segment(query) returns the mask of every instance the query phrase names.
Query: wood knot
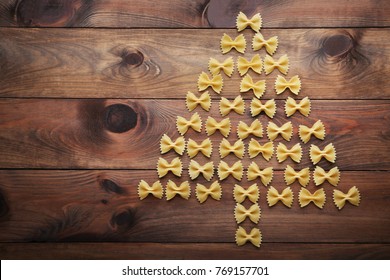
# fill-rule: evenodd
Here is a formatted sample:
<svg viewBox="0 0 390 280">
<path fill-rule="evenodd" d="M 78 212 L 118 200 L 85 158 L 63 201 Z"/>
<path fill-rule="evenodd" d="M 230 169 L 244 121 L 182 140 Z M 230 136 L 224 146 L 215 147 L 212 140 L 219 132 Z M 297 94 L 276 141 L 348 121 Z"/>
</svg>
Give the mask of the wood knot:
<svg viewBox="0 0 390 280">
<path fill-rule="evenodd" d="M 137 125 L 137 113 L 130 107 L 124 104 L 114 104 L 105 108 L 104 119 L 104 124 L 106 129 L 114 133 L 123 133 L 132 129 Z"/>
<path fill-rule="evenodd" d="M 324 40 L 322 48 L 324 53 L 329 56 L 332 57 L 341 57 L 347 54 L 352 50 L 354 46 L 354 42 L 352 37 L 348 35 L 344 34 L 337 34 L 339 35 L 334 35 L 329 37 Z"/>
<path fill-rule="evenodd" d="M 122 232 L 127 231 L 136 224 L 136 215 L 135 210 L 131 208 L 127 208 L 117 212 L 113 214 L 111 219 L 110 224 L 114 231 L 118 231 Z"/>
<path fill-rule="evenodd" d="M 144 55 L 138 50 L 134 52 L 126 52 L 128 51 L 123 52 L 122 56 L 122 63 L 124 64 L 131 65 L 137 67 L 142 64 L 144 60 Z"/>
<path fill-rule="evenodd" d="M 69 1 L 65 0 L 22 0 L 20 1 L 16 1 L 17 3 L 15 7 L 15 14 L 16 20 L 19 25 L 28 26 L 49 26 L 53 27 L 66 26 L 70 22 L 74 15 L 80 8 L 83 5 L 82 0 L 73 0 Z"/>
<path fill-rule="evenodd" d="M 108 179 L 103 179 L 105 180 L 100 181 L 100 184 L 104 191 L 105 191 L 108 193 L 115 193 L 121 195 L 126 193 L 125 189 L 114 182 Z"/>
<path fill-rule="evenodd" d="M 7 203 L 6 199 L 2 191 L 0 191 L 0 220 L 5 220 L 9 213 L 9 207 Z"/>
</svg>

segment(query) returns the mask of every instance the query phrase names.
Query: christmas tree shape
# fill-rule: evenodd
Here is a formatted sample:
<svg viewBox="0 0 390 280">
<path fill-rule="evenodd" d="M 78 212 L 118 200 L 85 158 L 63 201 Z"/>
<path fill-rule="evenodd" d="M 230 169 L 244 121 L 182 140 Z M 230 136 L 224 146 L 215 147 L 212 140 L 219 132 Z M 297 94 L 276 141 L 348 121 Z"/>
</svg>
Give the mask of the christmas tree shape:
<svg viewBox="0 0 390 280">
<path fill-rule="evenodd" d="M 333 144 L 318 146 L 310 143 L 313 138 L 324 140 L 326 136 L 326 128 L 320 119 L 310 126 L 295 123 L 294 118 L 278 126 L 273 121 L 277 107 L 274 99 L 261 100 L 267 88 L 265 77 L 275 71 L 279 72 L 272 87 L 277 96 L 286 92 L 295 97 L 301 94 L 301 77 L 289 73 L 289 58 L 287 54 L 276 55 L 279 43 L 277 35 L 266 39 L 260 32 L 262 21 L 261 14 L 255 14 L 251 19 L 241 12 L 237 17 L 237 32 L 250 28 L 255 32 L 251 39 L 253 52 L 259 52 L 249 58 L 244 56 L 250 40 L 242 34 L 233 37 L 223 33 L 220 43 L 221 52 L 225 55 L 235 51 L 241 54 L 234 62 L 233 57 L 227 57 L 221 61 L 215 58 L 210 58 L 207 64 L 207 69 L 200 74 L 197 83 L 198 93 L 188 92 L 186 96 L 186 107 L 190 113 L 189 117 L 177 116 L 176 127 L 180 136 L 173 137 L 163 134 L 160 143 L 161 154 L 157 163 L 157 173 L 159 178 L 163 178 L 170 172 L 180 179 L 184 169 L 188 168 L 188 173 L 191 180 L 176 183 L 169 179 L 165 187 L 165 196 L 168 201 L 178 197 L 189 200 L 192 195 L 202 204 L 208 199 L 221 200 L 223 191 L 220 182 L 231 176 L 237 182 L 233 189 L 233 197 L 236 203 L 232 212 L 237 224 L 235 239 L 238 246 L 250 243 L 257 247 L 261 247 L 262 235 L 258 225 L 261 215 L 261 210 L 258 203 L 260 194 L 259 185 L 263 185 L 267 190 L 266 198 L 269 208 L 279 203 L 291 209 L 296 195 L 289 186 L 297 181 L 301 185 L 298 197 L 298 202 L 301 209 L 312 203 L 322 210 L 327 201 L 325 190 L 319 187 L 326 181 L 335 188 L 333 192 L 333 202 L 340 211 L 347 202 L 358 207 L 360 200 L 359 190 L 354 186 L 346 193 L 336 189 L 340 181 L 340 172 L 337 165 L 327 171 L 317 165 L 321 160 L 336 164 L 336 150 Z M 274 171 L 272 166 L 260 168 L 275 156 L 279 165 L 285 162 L 300 163 L 303 155 L 302 145 L 310 145 L 309 154 L 310 160 L 315 167 L 313 171 L 308 167 L 298 170 L 287 164 L 284 170 L 284 180 L 287 185 L 281 188 L 272 186 Z M 284 112 L 288 119 L 297 113 L 307 117 L 311 114 L 311 102 L 308 96 L 298 100 L 288 96 L 285 101 Z M 141 200 L 149 196 L 162 199 L 164 195 L 164 187 L 159 180 L 152 182 L 141 180 L 138 187 L 138 193 Z M 230 100 L 222 96 L 224 81 L 231 78 L 236 70 L 241 78 L 237 96 Z M 241 120 L 235 128 L 231 125 L 229 114 L 243 115 L 248 109 L 253 120 L 249 124 Z M 222 118 L 216 119 L 210 116 L 206 119 L 201 119 L 198 110 L 218 110 Z M 208 161 L 204 164 L 199 163 L 195 158 L 200 155 L 209 160 L 213 152 L 218 154 L 220 158 L 219 162 Z M 203 140 L 198 142 L 186 136 L 189 129 L 204 135 Z M 214 147 L 209 137 L 216 133 L 223 135 L 218 147 Z M 294 128 L 298 124 L 299 143 L 291 143 Z M 254 95 L 250 103 L 250 108 L 245 108 L 243 96 Z M 306 189 L 311 179 L 318 188 L 313 193 Z M 223 160 L 231 153 L 237 159 L 230 164 Z M 188 167 L 184 168 L 181 157 L 186 156 L 190 159 Z M 239 225 L 248 219 L 253 226 L 247 229 Z M 196 184 L 197 177 L 204 177 L 209 184 Z M 163 157 L 168 153 L 176 153 L 176 157 L 169 161 Z M 242 162 L 245 156 L 252 161 L 245 169 Z M 250 184 L 243 186 L 239 183 L 245 175 Z M 191 194 L 191 185 L 196 183 L 195 194 Z M 211 101 L 214 95 L 220 99 L 218 103 Z M 266 122 L 260 120 L 260 116 L 265 116 Z M 243 202 L 250 202 L 249 207 L 244 206 Z M 237 139 L 229 140 L 236 133 Z M 265 57 L 261 57 L 265 49 Z M 280 141 L 276 146 L 275 140 Z"/>
</svg>

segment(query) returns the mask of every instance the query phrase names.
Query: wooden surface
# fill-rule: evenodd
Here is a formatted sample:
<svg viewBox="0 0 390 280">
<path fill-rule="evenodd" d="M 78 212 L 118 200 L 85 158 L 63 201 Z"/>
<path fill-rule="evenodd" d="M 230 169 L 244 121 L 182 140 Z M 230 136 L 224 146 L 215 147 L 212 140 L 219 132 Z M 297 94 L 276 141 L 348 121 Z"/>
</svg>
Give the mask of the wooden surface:
<svg viewBox="0 0 390 280">
<path fill-rule="evenodd" d="M 232 259 L 390 259 L 390 108 L 389 23 L 390 5 L 388 1 L 271 1 L 157 1 L 128 1 L 108 0 L 94 1 L 0 0 L 0 258 L 5 259 Z M 275 98 L 278 109 L 274 122 L 278 124 L 291 120 L 294 126 L 294 135 L 291 144 L 299 141 L 297 134 L 299 124 L 311 125 L 320 118 L 326 126 L 326 141 L 314 140 L 310 142 L 322 146 L 333 142 L 337 152 L 336 165 L 341 169 L 341 180 L 338 188 L 344 191 L 355 185 L 359 188 L 362 198 L 360 207 L 348 205 L 339 212 L 332 202 L 333 187 L 327 183 L 323 185 L 327 196 L 325 207 L 321 210 L 312 205 L 302 209 L 298 203 L 299 184 L 293 183 L 294 201 L 291 210 L 279 204 L 269 209 L 266 202 L 266 188 L 259 183 L 262 215 L 259 226 L 264 237 L 260 250 L 248 245 L 238 248 L 233 241 L 237 226 L 234 220 L 232 190 L 236 180 L 230 178 L 222 181 L 223 193 L 221 202 L 207 200 L 202 206 L 196 199 L 194 193 L 196 183 L 206 183 L 204 179 L 190 180 L 192 195 L 188 202 L 177 197 L 171 201 L 148 198 L 140 202 L 137 195 L 137 183 L 142 179 L 152 182 L 158 179 L 155 169 L 159 154 L 159 138 L 165 133 L 176 137 L 175 120 L 177 115 L 190 116 L 184 105 L 186 91 L 195 91 L 199 73 L 206 70 L 209 57 L 223 58 L 218 48 L 223 32 L 235 36 L 234 17 L 241 10 L 249 14 L 260 12 L 263 18 L 265 37 L 279 36 L 279 46 L 275 58 L 287 52 L 291 64 L 288 77 L 299 74 L 303 83 L 299 97 L 309 96 L 312 101 L 311 114 L 307 119 L 298 113 L 288 119 L 283 112 L 287 93 L 275 96 L 273 85 L 277 73 L 266 76 L 267 88 L 264 99 Z M 262 167 L 273 166 L 275 171 L 272 185 L 278 189 L 284 188 L 283 171 L 288 163 L 296 168 L 314 167 L 309 160 L 308 145 L 303 145 L 303 158 L 301 164 L 294 164 L 289 160 L 279 165 L 274 156 L 269 163 L 255 159 Z M 237 139 L 235 132 L 238 121 L 252 122 L 249 106 L 252 93 L 243 94 L 247 107 L 243 117 L 231 112 L 232 130 L 229 140 Z M 238 94 L 240 78 L 236 71 L 231 79 L 226 78 L 222 95 L 231 98 Z M 213 143 L 212 160 L 216 166 L 219 162 L 218 147 L 222 137 L 217 134 L 210 137 Z M 185 169 L 181 179 L 169 175 L 161 180 L 164 185 L 169 178 L 177 182 L 189 179 L 187 170 L 189 159 L 185 154 L 182 158 Z M 212 94 L 213 100 L 210 115 L 220 119 L 218 108 L 219 96 Z M 206 137 L 203 130 L 201 135 L 190 131 L 185 137 L 200 141 Z M 248 46 L 246 57 L 251 57 L 250 41 L 253 31 L 245 30 Z M 259 119 L 265 128 L 269 119 L 261 114 Z M 197 108 L 204 122 L 209 114 Z M 335 166 L 321 161 L 319 165 L 326 169 Z M 237 159 L 231 155 L 224 159 L 231 164 Z M 247 156 L 243 160 L 245 170 L 251 161 Z M 308 189 L 313 191 L 317 189 L 311 179 Z M 195 159 L 203 163 L 207 160 L 199 154 Z M 174 156 L 172 152 L 163 157 L 171 160 Z M 245 186 L 251 184 L 244 178 L 241 184 Z M 251 223 L 246 221 L 243 226 L 250 229 Z"/>
</svg>

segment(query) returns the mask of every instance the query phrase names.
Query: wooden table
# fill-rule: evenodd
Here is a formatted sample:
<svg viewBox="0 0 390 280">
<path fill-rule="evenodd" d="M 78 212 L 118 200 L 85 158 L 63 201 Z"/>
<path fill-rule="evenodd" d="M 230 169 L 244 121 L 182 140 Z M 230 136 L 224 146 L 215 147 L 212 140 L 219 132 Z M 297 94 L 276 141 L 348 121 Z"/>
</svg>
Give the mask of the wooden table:
<svg viewBox="0 0 390 280">
<path fill-rule="evenodd" d="M 219 1 L 209 0 L 133 1 L 107 0 L 93 1 L 1 0 L 0 5 L 0 253 L 1 259 L 90 259 L 250 259 L 390 259 L 390 85 L 389 81 L 390 71 L 390 2 L 385 0 L 337 1 Z M 359 207 L 348 205 L 340 211 L 333 205 L 331 185 L 324 184 L 327 200 L 323 211 L 312 205 L 302 209 L 298 203 L 299 183 L 292 184 L 295 197 L 292 209 L 279 205 L 269 208 L 266 202 L 266 188 L 260 185 L 262 217 L 259 226 L 264 237 L 260 250 L 250 245 L 239 247 L 233 242 L 237 226 L 234 220 L 232 189 L 236 182 L 233 178 L 222 182 L 223 196 L 222 201 L 208 201 L 201 206 L 193 194 L 188 202 L 178 197 L 169 202 L 150 198 L 140 201 L 137 195 L 137 184 L 142 178 L 150 182 L 157 180 L 156 163 L 159 156 L 159 140 L 163 134 L 176 135 L 175 120 L 177 115 L 189 116 L 184 103 L 186 91 L 196 91 L 196 81 L 201 71 L 206 71 L 209 57 L 220 57 L 219 42 L 223 32 L 236 36 L 235 17 L 240 10 L 250 15 L 260 11 L 263 18 L 263 35 L 267 38 L 274 35 L 279 37 L 278 55 L 288 53 L 290 60 L 290 73 L 299 75 L 302 80 L 302 96 L 308 96 L 312 101 L 311 115 L 306 118 L 298 114 L 291 117 L 294 127 L 293 143 L 299 142 L 297 134 L 298 124 L 311 124 L 320 118 L 325 125 L 327 134 L 324 142 L 313 141 L 318 144 L 334 143 L 337 151 L 337 165 L 341 171 L 340 189 L 345 191 L 356 184 L 363 198 Z M 274 123 L 281 124 L 287 120 L 282 108 L 287 94 L 276 96 L 272 88 L 276 72 L 266 77 L 269 86 L 263 99 L 275 98 L 278 108 Z M 236 72 L 231 79 L 225 79 L 223 96 L 231 98 L 237 95 L 240 78 Z M 275 170 L 272 186 L 285 187 L 283 176 L 284 164 L 278 164 L 274 156 L 270 163 Z M 251 94 L 246 94 L 246 115 L 229 114 L 235 129 L 238 120 L 251 121 L 249 106 Z M 304 145 L 304 158 L 295 168 L 314 167 L 309 160 L 308 145 Z M 213 135 L 213 162 L 219 162 L 217 149 L 221 136 Z M 210 115 L 219 118 L 217 96 L 213 95 L 214 101 Z M 205 136 L 190 132 L 187 136 L 200 141 Z M 246 29 L 243 34 L 249 39 L 254 33 Z M 269 120 L 262 115 L 259 120 L 265 125 Z M 188 156 L 182 156 L 184 166 L 188 166 Z M 312 179 L 307 189 L 316 190 Z M 247 155 L 243 161 L 245 168 L 250 162 Z M 320 166 L 329 169 L 332 165 L 321 162 Z M 181 180 L 188 180 L 188 174 L 185 170 Z M 227 160 L 230 164 L 236 159 L 230 155 Z M 206 181 L 197 180 L 191 183 L 193 193 L 195 183 Z M 199 110 L 204 121 L 208 114 Z M 162 178 L 164 184 L 174 176 Z M 175 156 L 170 152 L 165 158 L 171 159 Z M 253 52 L 248 45 L 248 56 Z"/>
</svg>

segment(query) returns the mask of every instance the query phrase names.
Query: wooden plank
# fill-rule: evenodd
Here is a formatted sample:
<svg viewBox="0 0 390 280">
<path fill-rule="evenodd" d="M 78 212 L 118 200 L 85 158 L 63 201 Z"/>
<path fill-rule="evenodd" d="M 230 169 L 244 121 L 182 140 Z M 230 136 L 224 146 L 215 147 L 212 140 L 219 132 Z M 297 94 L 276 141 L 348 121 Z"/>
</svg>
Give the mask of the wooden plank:
<svg viewBox="0 0 390 280">
<path fill-rule="evenodd" d="M 201 71 L 206 71 L 209 57 L 227 58 L 220 53 L 220 38 L 225 31 L 234 37 L 238 33 L 234 30 L 171 30 L 55 29 L 19 29 L 1 28 L 0 33 L 0 97 L 58 97 L 87 98 L 97 97 L 134 98 L 181 98 L 188 90 L 197 91 L 196 82 Z M 302 89 L 301 94 L 320 99 L 390 99 L 390 90 L 387 78 L 390 74 L 390 66 L 385 58 L 390 57 L 390 34 L 387 29 L 333 29 L 305 30 L 267 30 L 263 32 L 266 38 L 277 34 L 280 42 L 276 58 L 287 52 L 290 59 L 290 68 L 288 77 L 297 74 L 302 78 Z M 240 77 L 237 70 L 231 79 L 225 77 L 223 95 L 229 97 L 235 96 L 239 90 Z M 266 77 L 267 87 L 265 98 L 276 97 L 273 87 L 277 72 L 275 71 Z M 248 42 L 247 59 L 251 58 L 254 53 L 250 47 L 253 32 L 246 29 L 245 34 Z M 237 57 L 238 53 L 232 52 L 229 56 Z M 260 50 L 261 57 L 265 57 L 265 51 Z M 286 98 L 284 94 L 275 98 Z"/>
<path fill-rule="evenodd" d="M 233 184 L 237 183 L 233 178 L 222 182 L 223 192 L 221 201 L 208 200 L 202 205 L 195 199 L 194 188 L 196 183 L 205 183 L 205 179 L 197 179 L 191 183 L 192 195 L 188 201 L 177 197 L 170 201 L 148 198 L 140 202 L 137 193 L 137 184 L 142 179 L 152 183 L 158 178 L 154 171 L 114 171 L 110 170 L 84 171 L 1 170 L 0 175 L 1 205 L 0 228 L 0 242 L 76 242 L 105 242 L 109 241 L 122 242 L 228 242 L 232 244 L 237 226 L 233 215 L 234 203 L 232 195 Z M 390 215 L 389 216 L 390 190 L 388 186 L 390 172 L 342 172 L 339 188 L 345 192 L 354 184 L 359 188 L 362 199 L 359 207 L 347 205 L 339 212 L 332 201 L 332 187 L 328 184 L 324 185 L 327 201 L 322 211 L 312 204 L 302 209 L 298 204 L 298 192 L 300 188 L 297 183 L 293 183 L 294 201 L 291 209 L 279 204 L 271 208 L 266 205 L 266 187 L 260 186 L 260 204 L 262 215 L 259 225 L 265 243 L 274 242 L 315 243 L 319 242 L 336 243 L 389 243 Z M 282 172 L 276 172 L 271 184 L 280 190 L 285 187 Z M 186 173 L 182 178 L 176 179 L 169 176 L 162 179 L 163 186 L 169 178 L 177 182 L 189 179 Z M 244 221 L 243 226 L 249 230 L 254 226 L 248 221 Z M 313 192 L 316 188 L 311 181 L 308 189 Z M 243 179 L 242 186 L 250 185 Z"/>
<path fill-rule="evenodd" d="M 262 244 L 260 250 L 250 246 L 238 247 L 233 244 L 215 243 L 189 243 L 179 244 L 175 243 L 171 244 L 141 243 L 22 243 L 0 243 L 0 256 L 2 260 L 17 259 L 109 259 L 117 260 L 118 259 L 198 259 L 200 260 L 209 259 L 284 259 L 288 260 L 295 259 L 341 259 L 389 259 L 390 255 L 390 244 L 305 244 L 283 243 L 266 243 Z"/>
<path fill-rule="evenodd" d="M 329 27 L 352 26 L 360 27 L 369 26 L 389 26 L 390 7 L 387 0 L 366 0 L 349 2 L 333 0 L 327 1 L 312 1 L 308 2 L 303 0 L 287 1 L 272 1 L 202 0 L 176 0 L 163 2 L 154 0 L 139 1 L 129 0 L 125 2 L 117 0 L 93 1 L 86 0 L 66 1 L 22 0 L 0 1 L 0 26 L 75 27 L 112 27 L 116 28 L 147 27 L 214 27 L 219 28 L 234 27 L 234 20 L 239 11 L 243 11 L 249 15 L 259 12 L 263 15 L 263 24 L 265 28 L 274 27 L 288 28 L 293 27 Z"/>
<path fill-rule="evenodd" d="M 192 114 L 187 111 L 184 100 L 126 100 L 110 99 L 89 100 L 71 99 L 67 100 L 49 99 L 40 100 L 34 99 L 1 99 L 0 107 L 0 168 L 71 168 L 155 169 L 157 161 L 160 156 L 159 145 L 161 136 L 166 133 L 174 139 L 179 136 L 175 126 L 176 116 L 181 115 L 188 118 Z M 298 168 L 313 167 L 309 158 L 309 148 L 311 143 L 323 147 L 332 142 L 336 148 L 337 156 L 336 165 L 343 170 L 390 170 L 390 130 L 390 101 L 312 101 L 312 110 L 308 119 L 297 113 L 288 119 L 283 111 L 284 101 L 277 100 L 278 111 L 273 121 L 279 125 L 291 120 L 294 128 L 294 136 L 288 146 L 300 142 L 303 148 L 303 156 L 301 164 L 293 164 Z M 326 128 L 326 137 L 324 141 L 313 139 L 307 144 L 303 144 L 298 137 L 298 124 L 312 126 L 318 119 L 322 120 Z M 249 111 L 250 100 L 246 100 L 246 113 L 243 117 L 230 112 L 232 131 L 228 139 L 232 142 L 237 139 L 236 130 L 239 119 L 249 124 L 253 121 Z M 281 164 L 277 163 L 276 156 L 268 163 L 258 156 L 255 160 L 261 164 L 284 170 L 285 166 L 294 163 L 289 159 Z M 218 148 L 223 136 L 217 133 L 210 137 L 213 142 L 213 154 L 211 160 L 218 164 L 219 159 Z M 201 134 L 190 130 L 184 137 L 200 141 L 207 137 L 204 128 Z M 210 115 L 218 119 L 222 119 L 218 112 L 218 102 L 214 101 Z M 197 108 L 203 120 L 203 125 L 209 113 Z M 269 120 L 264 114 L 259 119 L 265 128 Z M 200 153 L 195 159 L 203 164 L 207 159 Z M 177 155 L 172 151 L 162 157 L 170 160 Z M 323 160 L 319 164 L 328 170 L 332 165 Z M 225 160 L 232 163 L 238 159 L 233 155 L 229 155 Z M 243 163 L 246 168 L 251 161 L 246 153 Z M 189 159 L 185 154 L 182 158 L 184 166 L 188 167 Z M 268 141 L 264 130 L 264 136 L 259 142 Z M 247 148 L 250 137 L 244 140 Z M 284 142 L 277 138 L 274 143 Z"/>
</svg>

